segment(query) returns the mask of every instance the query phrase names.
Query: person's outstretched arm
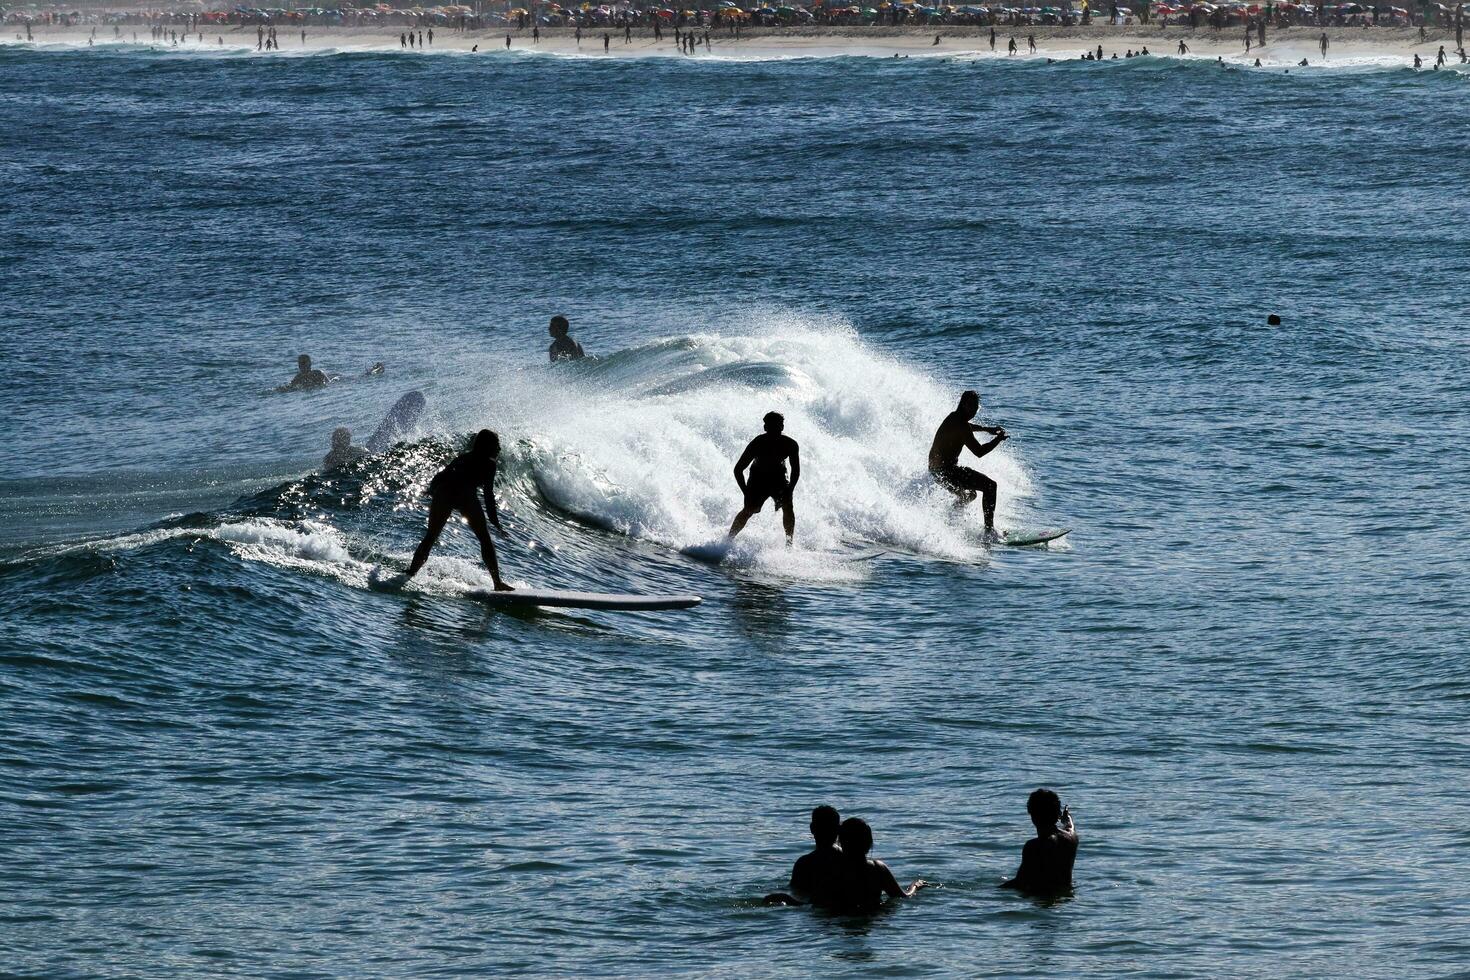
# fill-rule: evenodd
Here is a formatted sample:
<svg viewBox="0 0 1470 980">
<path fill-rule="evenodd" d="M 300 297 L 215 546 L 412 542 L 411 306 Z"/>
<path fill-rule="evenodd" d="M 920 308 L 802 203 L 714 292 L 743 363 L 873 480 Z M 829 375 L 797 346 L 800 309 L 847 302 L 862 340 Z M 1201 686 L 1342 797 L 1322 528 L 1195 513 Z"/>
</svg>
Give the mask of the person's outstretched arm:
<svg viewBox="0 0 1470 980">
<path fill-rule="evenodd" d="M 904 898 L 913 897 L 916 892 L 928 884 L 923 879 L 919 879 L 906 888 L 900 886 L 890 869 L 882 861 L 878 861 L 874 863 L 879 870 L 882 880 L 882 887 L 886 894 L 895 898 Z"/>
</svg>

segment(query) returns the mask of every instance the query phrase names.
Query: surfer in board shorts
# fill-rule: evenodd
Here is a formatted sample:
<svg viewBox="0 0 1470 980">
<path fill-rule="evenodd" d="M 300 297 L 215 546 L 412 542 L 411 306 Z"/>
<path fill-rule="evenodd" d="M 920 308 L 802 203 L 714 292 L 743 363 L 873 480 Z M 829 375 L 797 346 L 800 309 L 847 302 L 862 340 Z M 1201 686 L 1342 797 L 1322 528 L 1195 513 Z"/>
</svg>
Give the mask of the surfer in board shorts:
<svg viewBox="0 0 1470 980">
<path fill-rule="evenodd" d="M 949 414 L 939 426 L 929 452 L 928 463 L 929 472 L 940 485 L 956 495 L 959 505 L 971 504 L 977 495 L 981 495 L 986 533 L 994 533 L 994 512 L 996 507 L 997 487 L 995 481 L 972 469 L 958 465 L 961 452 L 966 447 L 978 458 L 986 455 L 1008 437 L 1003 428 L 975 425 L 971 421 L 979 411 L 980 399 L 977 392 L 968 389 L 961 395 L 957 409 Z M 987 432 L 995 438 L 982 446 L 974 437 L 974 432 Z"/>
<path fill-rule="evenodd" d="M 776 508 L 782 512 L 784 529 L 788 545 L 793 541 L 795 523 L 792 496 L 800 476 L 799 447 L 795 440 L 783 434 L 784 418 L 779 413 L 771 412 L 763 417 L 765 431 L 750 442 L 735 465 L 734 476 L 744 498 L 744 505 L 733 521 L 728 536 L 732 538 L 739 534 L 750 518 L 761 511 L 767 498 L 772 500 Z M 789 459 L 792 467 L 788 481 L 785 463 Z M 749 466 L 749 480 L 744 472 Z"/>
<path fill-rule="evenodd" d="M 470 450 L 457 456 L 432 479 L 428 487 L 430 502 L 427 528 L 402 581 L 410 580 L 425 563 L 444 526 L 456 510 L 461 514 L 479 541 L 483 561 L 492 578 L 495 591 L 514 591 L 501 579 L 495 548 L 487 526 L 487 519 L 503 536 L 504 530 L 500 523 L 493 489 L 500 446 L 498 435 L 487 428 L 477 433 Z M 480 505 L 479 493 L 483 493 L 485 508 Z"/>
</svg>

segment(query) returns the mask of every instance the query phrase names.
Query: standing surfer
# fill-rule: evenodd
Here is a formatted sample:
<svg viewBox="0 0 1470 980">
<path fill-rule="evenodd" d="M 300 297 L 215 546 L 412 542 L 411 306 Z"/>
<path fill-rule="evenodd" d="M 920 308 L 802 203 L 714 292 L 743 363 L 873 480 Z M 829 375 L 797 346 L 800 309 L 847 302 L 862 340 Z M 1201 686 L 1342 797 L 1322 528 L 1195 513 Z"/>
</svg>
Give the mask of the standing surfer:
<svg viewBox="0 0 1470 980">
<path fill-rule="evenodd" d="M 1008 437 L 1003 428 L 975 425 L 971 421 L 979 411 L 980 399 L 977 392 L 968 389 L 961 396 L 956 410 L 948 415 L 939 426 L 929 452 L 928 467 L 936 482 L 957 496 L 961 505 L 972 503 L 978 492 L 981 496 L 987 534 L 994 534 L 994 512 L 996 507 L 997 487 L 995 481 L 972 469 L 958 465 L 961 452 L 966 447 L 978 458 L 986 455 Z M 975 432 L 990 433 L 994 438 L 982 446 L 974 437 Z"/>
<path fill-rule="evenodd" d="M 783 524 L 788 545 L 793 541 L 795 523 L 792 496 L 800 476 L 799 447 L 795 440 L 783 434 L 784 418 L 779 413 L 771 412 L 763 417 L 765 432 L 751 440 L 734 467 L 734 476 L 744 498 L 744 506 L 735 518 L 729 531 L 729 538 L 738 535 L 750 518 L 761 511 L 765 501 L 770 498 L 783 516 Z M 788 458 L 792 464 L 788 482 L 785 464 Z M 744 473 L 749 466 L 749 481 Z"/>
<path fill-rule="evenodd" d="M 495 548 L 487 526 L 487 519 L 501 534 L 505 533 L 500 523 L 494 495 L 494 482 L 500 445 L 498 437 L 493 431 L 486 429 L 477 433 L 469 451 L 456 457 L 431 480 L 428 489 L 430 505 L 426 531 L 400 584 L 412 578 L 425 563 L 444 526 L 455 510 L 462 515 L 479 541 L 483 561 L 491 575 L 496 591 L 514 591 L 501 579 Z M 482 491 L 485 505 L 483 510 L 477 493 Z"/>
</svg>

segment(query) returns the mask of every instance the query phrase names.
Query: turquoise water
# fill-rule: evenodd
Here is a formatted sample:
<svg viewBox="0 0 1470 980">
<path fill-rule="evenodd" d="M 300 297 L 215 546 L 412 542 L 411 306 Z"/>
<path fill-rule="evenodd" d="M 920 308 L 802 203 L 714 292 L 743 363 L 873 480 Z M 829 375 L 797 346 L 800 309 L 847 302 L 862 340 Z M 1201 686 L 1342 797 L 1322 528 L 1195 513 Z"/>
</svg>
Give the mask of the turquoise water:
<svg viewBox="0 0 1470 980">
<path fill-rule="evenodd" d="M 1445 975 L 1470 958 L 1466 641 L 1466 419 L 1465 75 L 1366 68 L 1273 75 L 1158 59 L 1050 66 L 934 60 L 655 61 L 342 55 L 272 58 L 0 48 L 0 346 L 8 370 L 0 495 L 0 857 L 7 871 L 0 962 L 20 974 L 542 974 Z M 504 436 L 502 562 L 511 581 L 567 588 L 700 593 L 701 608 L 677 614 L 494 613 L 465 595 L 486 582 L 465 528 L 451 529 L 417 593 L 386 597 L 364 587 L 375 562 L 406 559 L 423 524 L 425 481 L 481 425 Z M 940 886 L 871 920 L 760 907 L 804 848 L 807 811 L 820 802 L 866 818 L 896 874 Z M 1001 483 L 1001 526 L 1074 528 L 1060 547 L 990 552 L 921 477 L 932 428 L 967 386 L 1014 438 L 980 466 Z M 804 447 L 796 549 L 787 553 L 770 512 L 754 520 L 732 562 L 713 568 L 678 553 L 719 536 L 739 502 L 728 467 L 773 408 Z M 998 890 L 1028 835 L 1024 798 L 1038 784 L 1058 788 L 1083 834 L 1074 897 L 1047 904 Z M 314 473 L 337 424 L 366 437 L 399 395 L 415 388 L 430 408 L 412 439 L 343 476 Z M 544 366 L 547 318 L 561 311 L 598 362 Z M 304 350 L 343 381 L 317 394 L 271 395 Z"/>
</svg>

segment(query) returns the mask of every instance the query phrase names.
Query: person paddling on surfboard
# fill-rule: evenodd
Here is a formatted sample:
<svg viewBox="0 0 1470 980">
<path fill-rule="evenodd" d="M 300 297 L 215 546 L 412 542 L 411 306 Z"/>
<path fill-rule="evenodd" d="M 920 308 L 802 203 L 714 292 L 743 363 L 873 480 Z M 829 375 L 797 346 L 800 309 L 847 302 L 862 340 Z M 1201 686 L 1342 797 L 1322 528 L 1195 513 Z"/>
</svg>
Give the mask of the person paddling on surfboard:
<svg viewBox="0 0 1470 980">
<path fill-rule="evenodd" d="M 800 476 L 799 447 L 795 440 L 783 434 L 784 418 L 779 413 L 771 412 L 763 417 L 765 431 L 750 442 L 735 465 L 734 476 L 744 498 L 744 505 L 733 521 L 727 537 L 732 538 L 739 534 L 750 518 L 761 511 L 766 500 L 770 498 L 783 517 L 783 524 L 788 546 L 792 543 L 795 524 L 792 496 Z M 785 463 L 789 458 L 792 472 L 788 482 Z M 744 474 L 749 466 L 749 480 Z"/>
<path fill-rule="evenodd" d="M 423 538 L 402 581 L 406 582 L 414 577 L 425 563 L 444 526 L 456 510 L 462 515 L 479 541 L 483 560 L 492 578 L 495 591 L 514 591 L 501 579 L 495 548 L 487 526 L 486 509 L 489 515 L 489 521 L 501 534 L 505 533 L 500 523 L 494 495 L 494 482 L 500 445 L 498 437 L 493 431 L 486 429 L 477 433 L 468 452 L 460 454 L 433 478 L 428 487 L 430 504 L 427 527 Z M 483 492 L 485 509 L 481 505 L 477 492 Z"/>
<path fill-rule="evenodd" d="M 978 458 L 986 455 L 1008 437 L 1003 428 L 975 425 L 971 421 L 979 411 L 981 401 L 977 392 L 968 389 L 960 397 L 957 409 L 949 414 L 939 426 L 929 452 L 928 463 L 929 472 L 940 485 L 955 494 L 962 506 L 973 502 L 977 494 L 983 495 L 984 522 L 987 534 L 995 535 L 994 512 L 996 507 L 997 487 L 995 481 L 972 469 L 958 465 L 962 450 L 967 448 Z M 987 432 L 995 438 L 981 446 L 974 436 L 974 432 Z"/>
</svg>

